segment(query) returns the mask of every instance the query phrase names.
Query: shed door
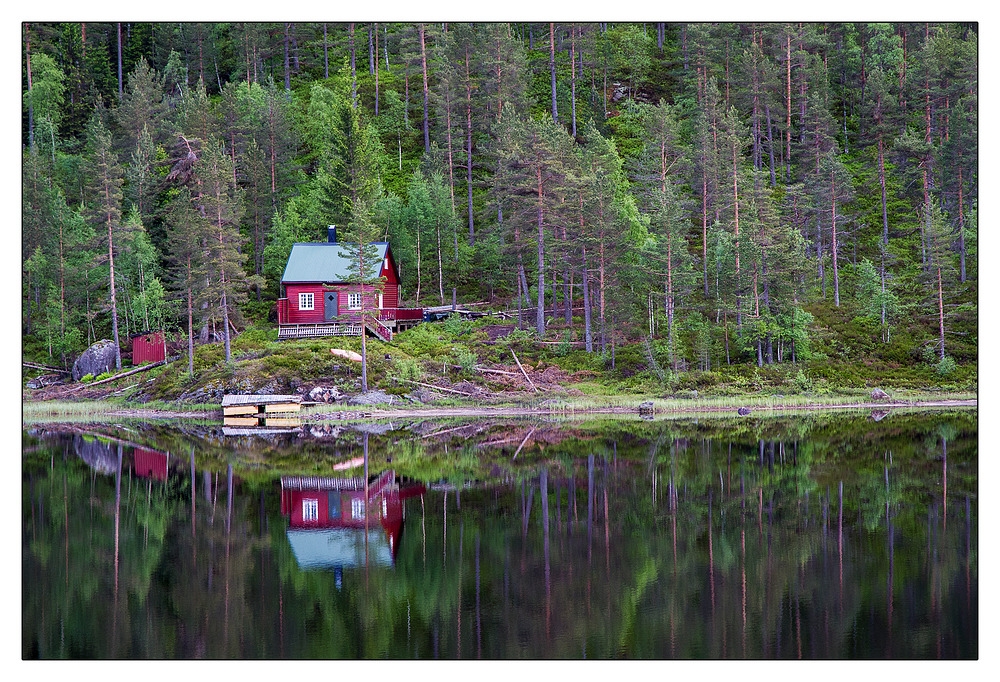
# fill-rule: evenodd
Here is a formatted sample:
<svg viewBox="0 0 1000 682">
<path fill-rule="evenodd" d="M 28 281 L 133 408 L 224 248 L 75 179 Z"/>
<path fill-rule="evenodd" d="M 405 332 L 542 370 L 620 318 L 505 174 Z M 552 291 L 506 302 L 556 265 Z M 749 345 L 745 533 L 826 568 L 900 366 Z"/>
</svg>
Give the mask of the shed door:
<svg viewBox="0 0 1000 682">
<path fill-rule="evenodd" d="M 332 320 L 338 316 L 338 294 L 334 291 L 329 291 L 324 293 L 324 320 Z"/>
</svg>

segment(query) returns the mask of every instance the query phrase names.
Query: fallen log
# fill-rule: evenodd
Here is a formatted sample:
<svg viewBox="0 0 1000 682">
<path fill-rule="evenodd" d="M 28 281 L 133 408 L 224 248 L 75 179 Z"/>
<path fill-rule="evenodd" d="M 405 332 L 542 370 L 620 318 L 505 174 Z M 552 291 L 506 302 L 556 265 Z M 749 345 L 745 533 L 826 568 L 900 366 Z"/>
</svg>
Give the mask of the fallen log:
<svg viewBox="0 0 1000 682">
<path fill-rule="evenodd" d="M 512 461 L 514 461 L 528 440 L 537 428 L 533 427 L 526 435 L 512 457 Z"/>
<path fill-rule="evenodd" d="M 146 365 L 140 367 L 108 378 L 93 382 L 83 384 L 70 388 L 67 392 L 72 392 L 114 381 L 167 364 L 175 360 L 180 356 L 176 356 L 167 359 Z"/>
<path fill-rule="evenodd" d="M 22 365 L 29 368 L 64 374 L 71 374 L 72 372 L 64 369 L 31 362 L 23 361 Z"/>
<path fill-rule="evenodd" d="M 423 386 L 432 389 L 462 395 L 468 397 L 472 395 L 472 394 L 452 389 L 445 388 L 426 383 L 398 378 L 395 379 L 398 381 Z"/>
<path fill-rule="evenodd" d="M 512 348 L 511 352 L 517 364 L 523 375 L 534 392 L 537 392 L 537 389 L 524 369 Z"/>
<path fill-rule="evenodd" d="M 517 376 L 517 373 L 507 371 L 488 368 L 478 366 L 474 366 L 473 369 L 478 372 L 498 374 L 510 376 Z M 462 365 L 450 364 L 449 367 L 456 369 L 463 369 Z"/>
</svg>

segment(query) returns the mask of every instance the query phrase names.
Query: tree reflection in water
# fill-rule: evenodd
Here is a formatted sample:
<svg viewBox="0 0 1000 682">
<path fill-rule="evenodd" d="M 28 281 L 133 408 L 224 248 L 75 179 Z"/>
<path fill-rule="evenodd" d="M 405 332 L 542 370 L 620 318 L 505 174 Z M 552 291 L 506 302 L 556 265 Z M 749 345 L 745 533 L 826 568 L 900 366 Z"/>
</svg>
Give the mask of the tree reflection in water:
<svg viewBox="0 0 1000 682">
<path fill-rule="evenodd" d="M 739 422 L 734 427 L 686 421 L 575 425 L 502 424 L 476 441 L 464 441 L 460 431 L 432 441 L 403 428 L 341 435 L 335 440 L 237 441 L 163 428 L 134 428 L 133 441 L 48 426 L 24 435 L 22 538 L 22 655 L 29 658 L 543 658 L 974 658 L 978 657 L 977 428 L 975 412 L 952 412 L 870 419 L 865 415 L 836 415 L 810 421 Z M 338 473 L 331 464 L 363 452 L 366 467 Z M 503 430 L 512 449 L 483 445 Z"/>
</svg>

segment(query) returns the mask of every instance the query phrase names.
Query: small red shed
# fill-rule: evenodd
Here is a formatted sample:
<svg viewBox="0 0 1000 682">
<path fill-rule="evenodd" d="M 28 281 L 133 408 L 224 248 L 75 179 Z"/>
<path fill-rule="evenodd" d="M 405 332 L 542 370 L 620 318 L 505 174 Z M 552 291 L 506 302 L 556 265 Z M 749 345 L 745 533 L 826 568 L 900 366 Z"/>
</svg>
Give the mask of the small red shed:
<svg viewBox="0 0 1000 682">
<path fill-rule="evenodd" d="M 160 481 L 166 481 L 168 473 L 168 463 L 169 457 L 167 453 L 160 452 L 144 448 L 136 447 L 133 453 L 133 458 L 134 470 L 137 476 L 145 478 L 153 478 Z"/>
<path fill-rule="evenodd" d="M 161 331 L 143 332 L 137 334 L 131 335 L 132 351 L 132 364 L 136 366 L 148 363 L 159 362 L 165 360 L 166 353 L 165 342 L 165 334 Z"/>
</svg>

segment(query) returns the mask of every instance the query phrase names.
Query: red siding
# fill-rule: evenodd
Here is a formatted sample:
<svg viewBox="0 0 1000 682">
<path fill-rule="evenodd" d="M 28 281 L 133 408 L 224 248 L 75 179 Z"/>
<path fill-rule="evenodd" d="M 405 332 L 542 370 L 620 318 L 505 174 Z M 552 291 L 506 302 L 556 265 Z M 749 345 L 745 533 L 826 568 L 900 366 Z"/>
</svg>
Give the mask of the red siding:
<svg viewBox="0 0 1000 682">
<path fill-rule="evenodd" d="M 286 323 L 324 323 L 324 314 L 323 301 L 324 287 L 318 283 L 308 283 L 306 284 L 286 284 L 286 293 L 288 301 Z M 299 297 L 299 293 L 314 293 L 314 310 L 299 310 Z"/>
<path fill-rule="evenodd" d="M 166 480 L 167 476 L 167 454 L 153 451 L 142 448 L 136 448 L 133 453 L 134 469 L 137 476 L 144 477 L 150 477 L 162 481 Z"/>
<path fill-rule="evenodd" d="M 386 254 L 386 258 L 389 262 L 387 268 L 383 262 L 383 269 L 382 273 L 386 278 L 384 289 L 383 302 L 383 308 L 397 308 L 399 300 L 398 292 L 399 286 L 399 281 L 396 275 L 396 265 L 390 247 L 387 247 Z"/>
<path fill-rule="evenodd" d="M 165 360 L 165 342 L 163 332 L 152 332 L 150 333 L 132 338 L 132 364 L 136 366 L 147 363 L 158 362 Z"/>
</svg>

